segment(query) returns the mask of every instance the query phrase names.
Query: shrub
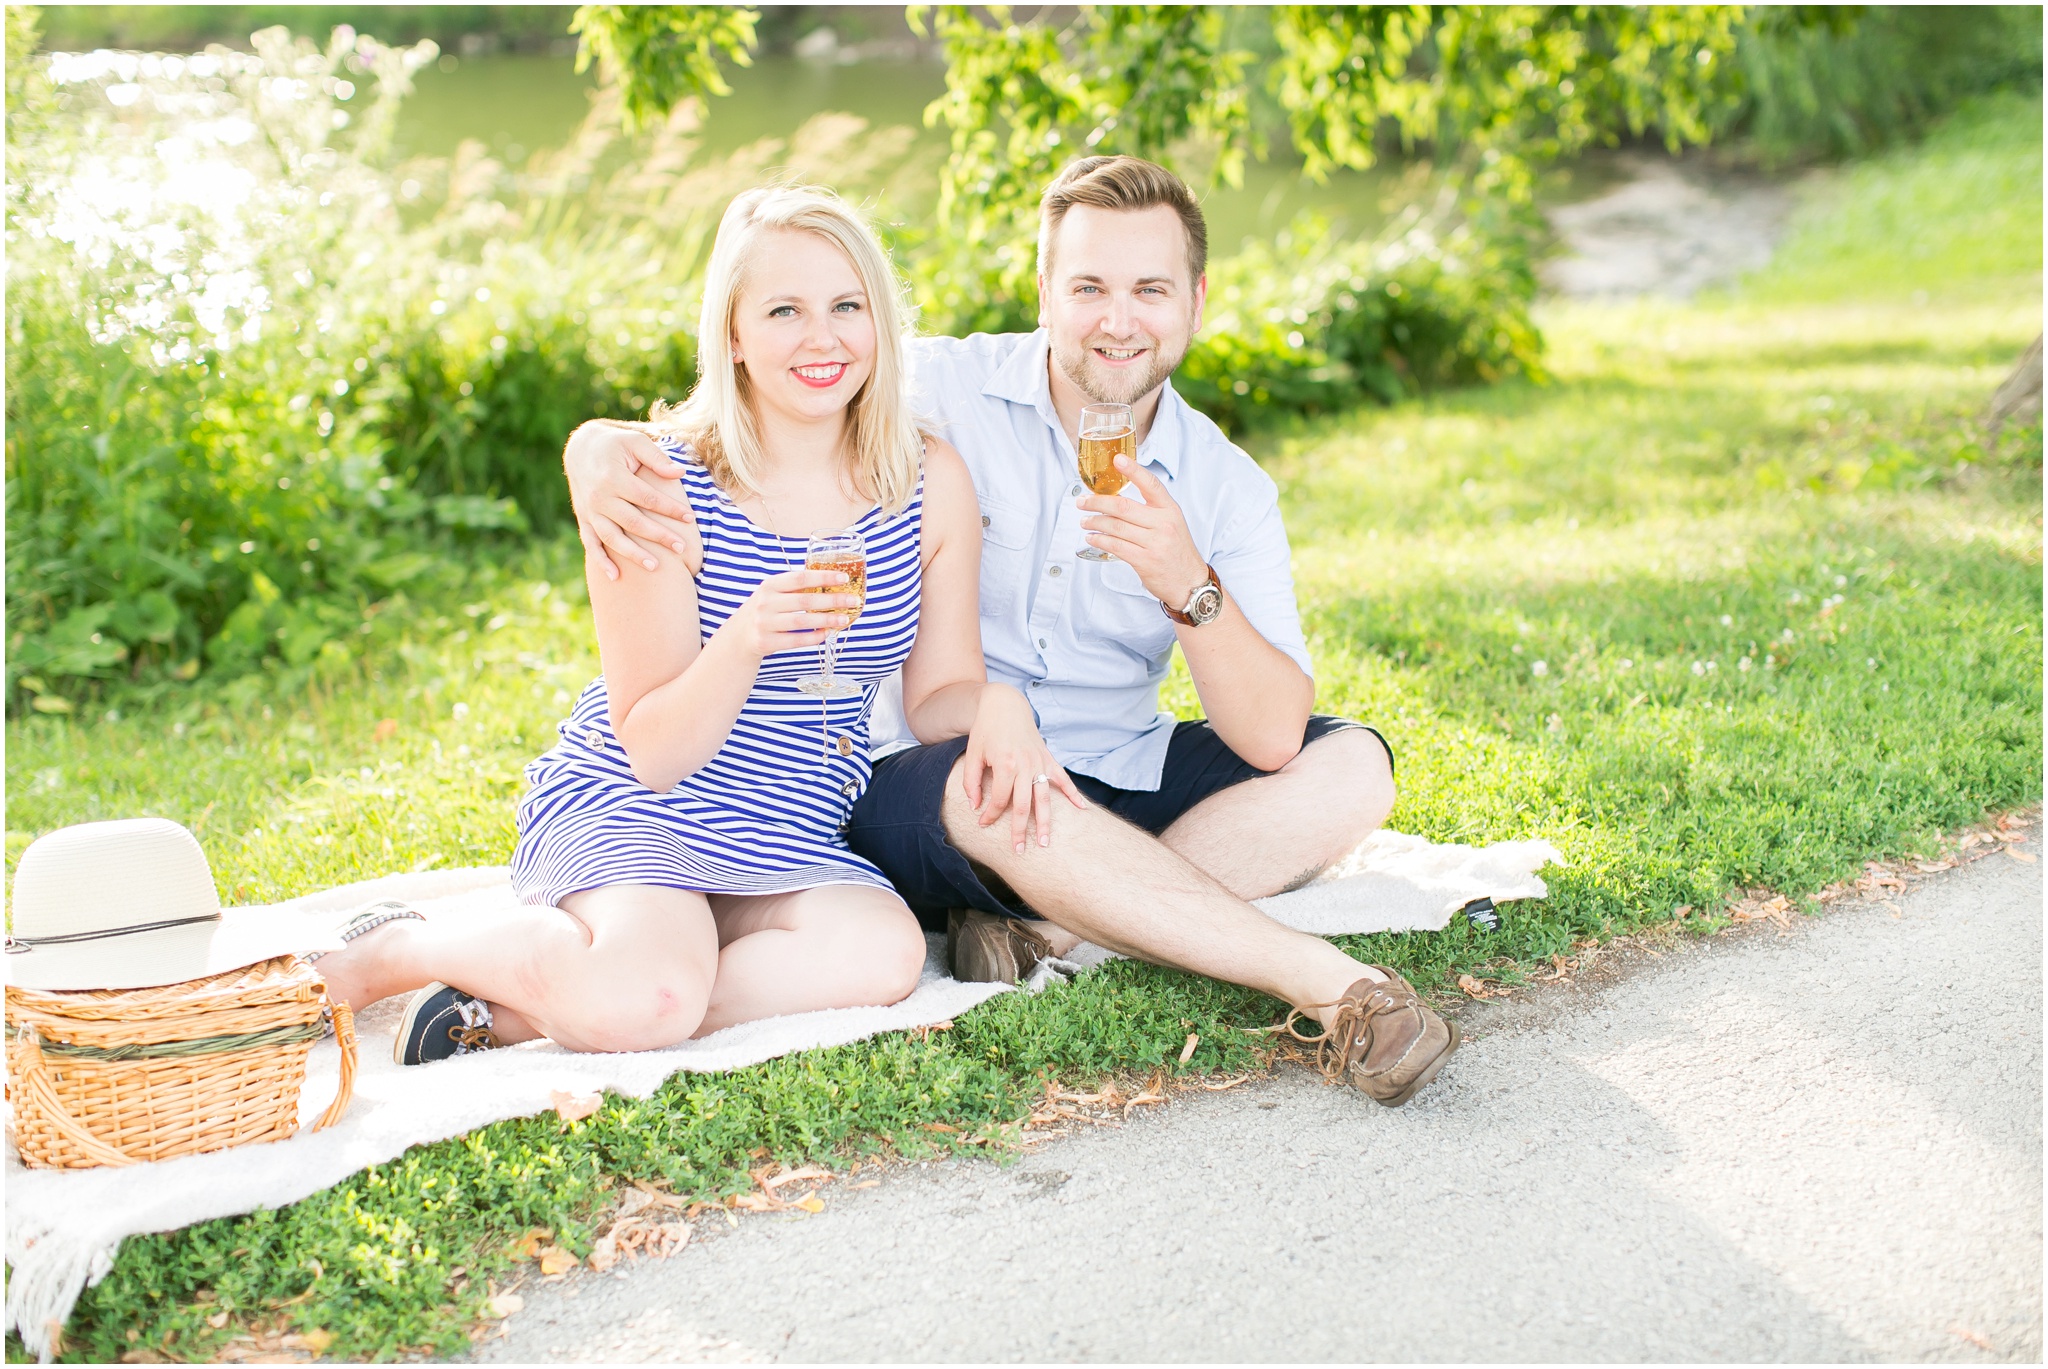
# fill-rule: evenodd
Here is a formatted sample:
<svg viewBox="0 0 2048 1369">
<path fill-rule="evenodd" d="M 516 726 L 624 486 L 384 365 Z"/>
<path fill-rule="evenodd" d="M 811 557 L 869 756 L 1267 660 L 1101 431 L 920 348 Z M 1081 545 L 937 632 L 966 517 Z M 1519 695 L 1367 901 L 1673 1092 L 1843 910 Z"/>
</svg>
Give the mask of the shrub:
<svg viewBox="0 0 2048 1369">
<path fill-rule="evenodd" d="M 1820 16 L 1804 7 L 1760 10 L 1741 32 L 1735 55 L 1744 95 L 1724 121 L 1724 130 L 1743 134 L 1764 161 L 1774 164 L 1857 154 L 1919 131 L 1968 96 L 2002 88 L 2039 91 L 2043 56 L 2042 12 L 2040 6 L 1875 6 Z"/>
<path fill-rule="evenodd" d="M 333 267 L 385 212 L 379 181 L 362 173 L 354 145 L 379 142 L 421 52 L 399 52 L 343 33 L 325 54 L 270 33 L 254 56 L 219 51 L 189 59 L 96 55 L 25 72 L 11 63 L 9 109 L 8 598 L 10 678 L 103 677 L 157 663 L 188 679 L 207 655 L 240 664 L 269 653 L 305 665 L 353 626 L 379 594 L 397 510 L 373 434 L 337 398 L 351 388 L 362 301 L 332 287 Z M 352 76 L 375 84 L 358 104 Z"/>
<path fill-rule="evenodd" d="M 725 200 L 782 161 L 800 174 L 852 183 L 901 155 L 907 141 L 841 115 L 814 120 L 791 146 L 769 142 L 711 164 L 694 156 L 696 116 L 686 109 L 617 157 L 612 111 L 598 107 L 571 147 L 514 172 L 467 146 L 454 159 L 387 164 L 388 129 L 411 72 L 434 48 L 394 50 L 341 28 L 325 51 L 274 28 L 256 36 L 253 55 L 218 48 L 193 58 L 104 53 L 9 64 L 8 675 L 51 711 L 71 707 L 62 682 L 245 671 L 267 662 L 299 670 L 344 660 L 401 605 L 497 541 L 562 529 L 569 513 L 558 457 L 566 432 L 588 416 L 642 413 L 656 396 L 681 397 L 694 370 L 695 272 Z M 34 42 L 10 9 L 15 55 Z"/>
<path fill-rule="evenodd" d="M 1255 244 L 1212 267 L 1206 328 L 1181 368 L 1175 385 L 1183 396 L 1230 431 L 1283 415 L 1332 412 L 1364 402 L 1387 403 L 1428 388 L 1493 381 L 1510 374 L 1541 374 L 1541 340 L 1528 316 L 1532 288 L 1519 252 L 1487 244 L 1462 225 L 1445 230 L 1437 216 L 1410 214 L 1379 240 L 1346 242 L 1332 238 L 1322 220 L 1305 217 L 1270 244 Z"/>
</svg>

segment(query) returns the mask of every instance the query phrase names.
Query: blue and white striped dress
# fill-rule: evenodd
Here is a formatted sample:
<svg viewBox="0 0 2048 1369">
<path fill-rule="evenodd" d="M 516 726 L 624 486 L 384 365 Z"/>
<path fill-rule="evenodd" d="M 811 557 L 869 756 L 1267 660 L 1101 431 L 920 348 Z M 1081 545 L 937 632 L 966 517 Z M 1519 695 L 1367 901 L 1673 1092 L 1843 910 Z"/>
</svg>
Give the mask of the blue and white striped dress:
<svg viewBox="0 0 2048 1369">
<path fill-rule="evenodd" d="M 796 681 L 820 671 L 819 647 L 788 650 L 766 657 L 729 736 L 709 762 L 664 794 L 639 784 L 610 725 L 603 677 L 586 687 L 560 729 L 561 741 L 525 769 L 531 788 L 520 803 L 511 879 L 522 902 L 549 905 L 574 892 L 614 884 L 645 884 L 709 893 L 760 895 L 834 884 L 890 885 L 876 867 L 850 851 L 840 829 L 869 779 L 868 721 L 879 684 L 902 665 L 912 646 L 920 615 L 922 476 L 906 509 L 892 517 L 872 508 L 855 526 L 864 535 L 868 560 L 865 606 L 853 626 L 839 637 L 835 672 L 861 684 L 858 696 L 821 701 L 796 689 Z M 680 484 L 695 513 L 704 548 L 704 566 L 697 582 L 701 634 L 708 639 L 768 576 L 804 565 L 806 539 L 776 536 L 756 528 L 684 448 L 669 449 L 689 466 Z"/>
</svg>

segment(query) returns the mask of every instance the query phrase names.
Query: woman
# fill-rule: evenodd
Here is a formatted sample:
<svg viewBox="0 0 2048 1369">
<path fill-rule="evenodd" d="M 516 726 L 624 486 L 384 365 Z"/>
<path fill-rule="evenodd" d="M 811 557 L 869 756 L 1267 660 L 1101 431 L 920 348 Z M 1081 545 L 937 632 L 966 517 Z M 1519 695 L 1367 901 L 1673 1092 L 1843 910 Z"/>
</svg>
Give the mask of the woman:
<svg viewBox="0 0 2048 1369">
<path fill-rule="evenodd" d="M 901 666 L 906 717 L 923 741 L 968 734 L 972 766 L 1044 780 L 982 801 L 1032 814 L 1041 842 L 1050 838 L 1050 786 L 1084 803 L 1038 736 L 1030 706 L 1015 690 L 985 681 L 976 605 L 980 526 L 972 485 L 957 452 L 922 430 L 907 404 L 899 285 L 871 229 L 829 192 L 784 186 L 742 194 L 723 217 L 705 283 L 697 386 L 680 410 L 656 410 L 652 425 L 680 461 L 705 548 L 696 578 L 677 559 L 588 579 L 604 674 L 583 692 L 555 748 L 530 765 L 512 877 L 525 909 L 482 925 L 372 912 L 359 919 L 352 944 L 321 962 L 334 994 L 355 1006 L 421 985 L 398 1034 L 400 1063 L 419 1063 L 545 1036 L 573 1050 L 648 1050 L 767 1015 L 896 1002 L 916 988 L 926 951 L 918 923 L 878 870 L 848 850 L 838 830 L 868 777 L 866 722 L 879 682 Z M 845 592 L 845 573 L 803 569 L 807 534 L 818 528 L 854 528 L 867 542 L 866 601 Z M 819 668 L 818 646 L 856 610 L 835 667 L 861 685 L 856 697 L 819 700 L 796 687 Z"/>
</svg>

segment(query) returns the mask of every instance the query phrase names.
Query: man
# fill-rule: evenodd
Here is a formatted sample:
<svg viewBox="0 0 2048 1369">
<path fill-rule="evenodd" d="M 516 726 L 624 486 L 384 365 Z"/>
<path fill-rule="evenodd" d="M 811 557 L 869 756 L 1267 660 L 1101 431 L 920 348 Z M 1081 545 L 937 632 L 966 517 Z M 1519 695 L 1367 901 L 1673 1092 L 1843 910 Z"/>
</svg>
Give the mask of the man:
<svg viewBox="0 0 2048 1369">
<path fill-rule="evenodd" d="M 1274 482 L 1167 384 L 1202 321 L 1207 233 L 1197 200 L 1172 172 L 1133 157 L 1085 157 L 1070 164 L 1043 195 L 1039 249 L 1040 330 L 1034 334 L 921 339 L 915 344 L 920 395 L 969 466 L 982 507 L 981 630 L 989 677 L 1016 685 L 1033 703 L 1044 738 L 1093 806 L 1059 811 L 1057 842 L 1026 842 L 1024 813 L 999 822 L 1017 776 L 963 774 L 964 740 L 920 747 L 884 705 L 875 720 L 875 771 L 847 829 L 851 846 L 881 867 L 923 918 L 949 918 L 949 960 L 964 979 L 1014 979 L 1083 939 L 1127 955 L 1248 986 L 1284 1000 L 1323 1023 L 1322 1068 L 1388 1105 L 1400 1105 L 1438 1073 L 1459 1037 L 1392 971 L 1358 964 L 1326 940 L 1285 928 L 1245 901 L 1303 885 L 1382 823 L 1395 798 L 1391 752 L 1375 730 L 1310 712 L 1314 694 Z M 606 573 L 616 573 L 604 549 L 651 562 L 647 541 L 687 555 L 689 530 L 661 524 L 688 511 L 641 474 L 674 477 L 667 458 L 633 431 L 591 423 L 571 438 L 564 457 L 586 549 Z M 1129 404 L 1138 430 L 1137 460 L 1118 458 L 1130 484 L 1120 496 L 1091 496 L 1076 475 L 1080 409 L 1102 402 Z M 1179 724 L 1158 709 L 1157 689 L 1179 644 L 1207 718 Z M 1111 562 L 1080 559 L 1084 545 L 1111 553 Z M 1044 775 L 1032 791 L 1052 803 Z"/>
</svg>

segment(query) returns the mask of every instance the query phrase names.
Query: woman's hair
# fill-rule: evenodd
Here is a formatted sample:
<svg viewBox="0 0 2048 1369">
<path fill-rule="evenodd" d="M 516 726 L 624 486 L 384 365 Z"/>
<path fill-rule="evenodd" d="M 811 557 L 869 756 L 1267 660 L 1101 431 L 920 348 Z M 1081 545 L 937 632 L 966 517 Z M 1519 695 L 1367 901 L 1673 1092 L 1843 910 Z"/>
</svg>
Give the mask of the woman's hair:
<svg viewBox="0 0 2048 1369">
<path fill-rule="evenodd" d="M 738 496 L 757 492 L 765 459 L 749 376 L 732 358 L 734 315 L 764 234 L 777 229 L 814 233 L 836 244 L 847 255 L 861 283 L 874 324 L 876 344 L 872 373 L 848 405 L 856 485 L 893 516 L 914 494 L 926 429 L 909 407 L 904 342 L 909 305 L 880 241 L 859 214 L 829 190 L 806 186 L 770 186 L 747 191 L 734 199 L 721 220 L 706 275 L 698 339 L 698 382 L 681 406 L 656 403 L 647 426 L 656 433 L 682 437 L 721 487 Z"/>
</svg>

